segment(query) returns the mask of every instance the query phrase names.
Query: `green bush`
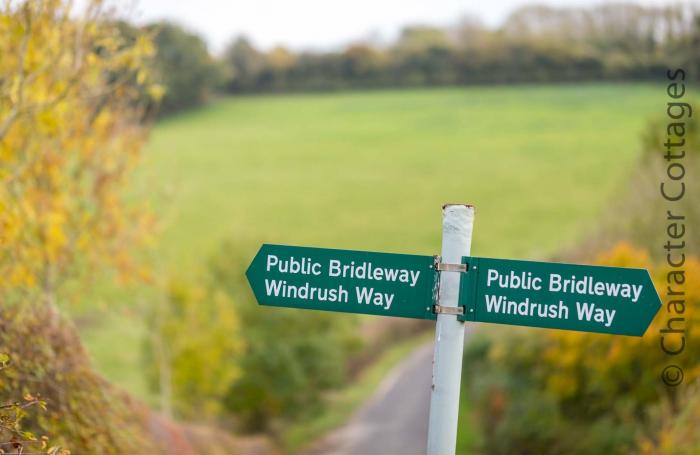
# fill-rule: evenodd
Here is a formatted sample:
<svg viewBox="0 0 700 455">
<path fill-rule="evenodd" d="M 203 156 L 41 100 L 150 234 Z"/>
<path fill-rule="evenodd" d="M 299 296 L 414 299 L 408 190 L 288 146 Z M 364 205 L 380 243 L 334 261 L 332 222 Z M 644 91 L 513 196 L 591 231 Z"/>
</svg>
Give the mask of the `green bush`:
<svg viewBox="0 0 700 455">
<path fill-rule="evenodd" d="M 700 381 L 685 388 L 674 400 L 668 400 L 662 403 L 654 411 L 649 425 L 651 436 L 643 437 L 639 445 L 639 453 L 643 455 L 690 455 L 700 453 L 700 432 L 698 428 L 700 424 Z"/>
<path fill-rule="evenodd" d="M 645 130 L 641 144 L 642 156 L 631 172 L 628 180 L 612 195 L 610 203 L 588 235 L 575 246 L 562 254 L 562 259 L 569 261 L 589 257 L 591 252 L 604 251 L 622 241 L 648 249 L 654 260 L 665 260 L 665 250 L 659 246 L 667 241 L 667 228 L 666 211 L 672 208 L 676 214 L 682 213 L 686 218 L 685 222 L 688 227 L 700 224 L 700 191 L 695 190 L 694 179 L 700 172 L 700 122 L 695 118 L 685 119 L 686 128 L 683 147 L 676 147 L 675 154 L 685 151 L 685 155 L 682 160 L 670 161 L 684 164 L 685 172 L 686 192 L 683 198 L 671 205 L 662 197 L 659 187 L 661 182 L 668 180 L 667 169 L 670 162 L 664 158 L 665 148 L 663 144 L 668 140 L 667 131 L 668 118 L 664 116 L 651 120 Z M 687 251 L 700 251 L 700 229 L 688 229 L 684 238 Z M 671 142 L 680 143 L 680 138 L 674 137 Z M 691 105 L 698 106 L 698 101 L 691 101 Z"/>
<path fill-rule="evenodd" d="M 201 37 L 173 23 L 163 22 L 149 25 L 145 29 L 154 35 L 153 41 L 157 49 L 153 64 L 156 76 L 165 89 L 165 93 L 160 104 L 160 112 L 166 114 L 198 106 L 207 101 L 215 90 L 223 80 L 223 67 L 210 56 L 205 43 Z"/>
<path fill-rule="evenodd" d="M 246 348 L 241 358 L 241 377 L 230 385 L 224 401 L 226 409 L 238 417 L 246 430 L 269 430 L 274 422 L 319 411 L 322 404 L 323 393 L 343 383 L 347 376 L 348 358 L 361 347 L 360 341 L 355 333 L 356 319 L 351 317 L 319 312 L 262 307 L 255 303 L 244 276 L 245 268 L 250 258 L 232 244 L 225 244 L 211 260 L 210 275 L 217 287 L 227 293 L 235 304 L 241 320 L 241 332 L 245 341 Z"/>
<path fill-rule="evenodd" d="M 483 454 L 530 454 L 534 455 L 624 453 L 624 448 L 633 447 L 637 428 L 616 417 L 612 407 L 606 411 L 594 409 L 602 403 L 590 402 L 590 398 L 566 399 L 547 389 L 548 368 L 540 364 L 542 352 L 546 351 L 549 339 L 531 330 L 507 329 L 494 336 L 487 336 L 482 332 L 466 346 L 464 364 L 468 366 L 465 370 L 464 398 L 472 401 L 481 436 Z"/>
<path fill-rule="evenodd" d="M 230 384 L 241 375 L 240 357 L 244 347 L 239 318 L 234 304 L 225 294 L 207 283 L 206 279 L 200 279 L 196 283 L 181 279 L 172 279 L 164 293 L 163 300 L 154 306 L 149 319 L 149 336 L 146 340 L 147 373 L 152 389 L 158 393 L 161 399 L 161 409 L 168 415 L 175 414 L 189 418 L 215 417 L 221 414 L 221 402 Z"/>
<path fill-rule="evenodd" d="M 675 390 L 662 385 L 659 374 L 668 363 L 668 356 L 659 348 L 658 334 L 667 321 L 660 317 L 652 323 L 645 337 L 626 337 L 552 330 L 510 328 L 488 329 L 478 334 L 467 345 L 464 362 L 464 396 L 474 404 L 475 416 L 480 428 L 483 452 L 491 454 L 563 454 L 635 453 L 640 450 L 640 437 L 656 438 L 658 429 L 651 425 L 650 414 L 664 402 L 678 402 Z M 598 260 L 603 265 L 649 268 L 659 291 L 665 290 L 667 269 L 663 266 L 652 267 L 646 254 L 623 244 Z M 687 332 L 684 356 L 689 359 L 700 358 L 700 313 L 690 313 L 686 320 Z M 691 308 L 700 303 L 700 285 L 693 279 L 686 288 L 686 303 Z M 688 276 L 696 277 L 700 270 L 700 261 L 688 256 L 686 267 Z M 697 380 L 700 370 L 694 365 L 685 369 L 687 383 Z"/>
<path fill-rule="evenodd" d="M 51 445 L 67 447 L 76 454 L 118 455 L 132 453 L 162 454 L 170 451 L 164 449 L 158 440 L 162 435 L 150 434 L 151 412 L 120 389 L 107 382 L 92 369 L 89 357 L 70 322 L 45 305 L 24 303 L 20 305 L 3 305 L 0 309 L 0 351 L 13 360 L 9 368 L 5 369 L 0 385 L 0 403 L 6 404 L 22 397 L 29 398 L 28 393 L 46 403 L 46 411 L 27 414 L 22 421 L 22 429 L 38 436 L 49 435 Z M 38 447 L 28 446 L 26 452 L 37 453 Z"/>
</svg>

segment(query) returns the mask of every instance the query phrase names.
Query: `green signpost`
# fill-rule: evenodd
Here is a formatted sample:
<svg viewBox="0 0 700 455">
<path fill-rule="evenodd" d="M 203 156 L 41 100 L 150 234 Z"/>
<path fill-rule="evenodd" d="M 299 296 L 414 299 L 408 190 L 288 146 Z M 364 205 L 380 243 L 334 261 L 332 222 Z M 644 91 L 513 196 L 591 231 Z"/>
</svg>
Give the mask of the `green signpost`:
<svg viewBox="0 0 700 455">
<path fill-rule="evenodd" d="M 463 308 L 458 316 L 459 320 L 637 336 L 642 336 L 662 304 L 647 271 L 638 269 L 469 257 L 464 257 L 461 262 L 467 266 L 460 276 L 459 306 Z M 258 302 L 263 305 L 424 319 L 436 319 L 435 309 L 439 276 L 432 256 L 396 254 L 264 244 L 258 251 L 246 274 Z"/>
<path fill-rule="evenodd" d="M 433 266 L 433 256 L 382 253 L 264 244 L 257 253 L 246 274 L 258 302 L 263 305 L 355 313 L 425 319 L 436 319 L 432 309 L 433 294 L 437 276 Z"/>
<path fill-rule="evenodd" d="M 638 269 L 469 257 L 464 257 L 462 262 L 468 265 L 467 272 L 461 276 L 460 289 L 460 304 L 466 308 L 462 320 L 603 333 L 642 336 L 662 304 L 647 271 Z"/>
<path fill-rule="evenodd" d="M 455 454 L 464 331 L 463 322 L 470 321 L 625 335 L 642 336 L 662 305 L 647 270 L 482 258 L 469 256 L 475 208 L 467 205 L 450 204 L 443 207 L 442 256 L 424 256 L 263 244 L 247 270 L 246 275 L 257 300 L 261 305 L 437 320 L 428 437 L 428 455 Z"/>
</svg>

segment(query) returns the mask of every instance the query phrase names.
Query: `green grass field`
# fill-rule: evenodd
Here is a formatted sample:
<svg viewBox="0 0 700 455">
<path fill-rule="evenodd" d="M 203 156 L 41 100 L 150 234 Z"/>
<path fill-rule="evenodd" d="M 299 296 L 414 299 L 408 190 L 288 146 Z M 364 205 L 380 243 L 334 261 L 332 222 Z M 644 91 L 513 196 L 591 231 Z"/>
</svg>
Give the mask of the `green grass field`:
<svg viewBox="0 0 700 455">
<path fill-rule="evenodd" d="M 194 273 L 225 239 L 232 239 L 249 255 L 263 242 L 425 254 L 438 253 L 440 246 L 440 206 L 446 202 L 473 203 L 477 208 L 473 250 L 477 255 L 538 259 L 575 240 L 596 222 L 596 217 L 614 191 L 622 186 L 638 154 L 639 139 L 649 117 L 663 112 L 664 88 L 650 85 L 521 86 L 225 98 L 204 109 L 161 121 L 154 129 L 134 191 L 139 197 L 150 198 L 165 227 L 153 253 L 159 272 L 183 274 Z M 139 317 L 107 316 L 84 333 L 96 363 L 106 375 L 142 397 L 147 396 L 139 362 L 143 332 Z"/>
<path fill-rule="evenodd" d="M 654 86 L 597 85 L 549 87 L 506 87 L 235 98 L 223 100 L 204 110 L 163 121 L 152 134 L 142 175 L 145 193 L 153 194 L 168 221 L 159 249 L 162 258 L 176 270 L 198 263 L 212 253 L 222 239 L 231 238 L 252 248 L 264 241 L 296 244 L 428 254 L 437 253 L 440 243 L 440 206 L 447 201 L 474 203 L 478 209 L 473 248 L 476 254 L 517 257 L 540 257 L 577 238 L 627 173 L 637 154 L 640 135 L 649 116 L 658 113 L 664 91 Z"/>
</svg>

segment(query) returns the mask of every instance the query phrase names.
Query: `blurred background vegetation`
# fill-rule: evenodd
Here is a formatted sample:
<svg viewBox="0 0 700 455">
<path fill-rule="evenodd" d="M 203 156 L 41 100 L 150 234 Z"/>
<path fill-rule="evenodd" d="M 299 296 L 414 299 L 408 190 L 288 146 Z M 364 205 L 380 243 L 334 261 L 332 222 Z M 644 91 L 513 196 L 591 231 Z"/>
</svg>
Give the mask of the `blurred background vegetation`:
<svg viewBox="0 0 700 455">
<path fill-rule="evenodd" d="M 688 72 L 690 85 L 700 79 L 700 16 L 692 4 L 664 7 L 613 4 L 585 8 L 523 7 L 494 29 L 466 19 L 451 27 L 407 26 L 395 42 L 383 46 L 358 42 L 333 51 L 303 52 L 283 48 L 259 49 L 246 37 L 235 37 L 221 55 L 212 55 L 200 35 L 175 23 L 133 24 L 95 0 L 80 15 L 62 0 L 7 2 L 0 11 L 0 151 L 1 298 L 0 351 L 13 359 L 0 386 L 0 397 L 8 402 L 31 392 L 45 398 L 48 410 L 21 418 L 24 427 L 78 453 L 243 453 L 249 442 L 265 452 L 296 450 L 349 417 L 386 371 L 400 360 L 392 349 L 423 334 L 430 324 L 260 308 L 254 302 L 242 274 L 260 243 L 271 242 L 434 255 L 439 245 L 439 208 L 445 201 L 467 201 L 478 207 L 474 254 L 529 259 L 554 259 L 648 267 L 657 279 L 665 273 L 659 256 L 665 207 L 656 190 L 664 170 L 661 152 L 666 68 L 680 66 Z M 465 356 L 462 426 L 460 448 L 467 453 L 697 453 L 698 386 L 668 394 L 656 376 L 663 362 L 653 329 L 642 339 L 485 327 L 468 340 Z M 687 175 L 694 180 L 699 166 L 698 123 L 689 123 Z M 700 222 L 699 193 L 690 186 L 683 207 L 690 227 Z M 700 345 L 696 314 L 690 311 L 687 357 L 697 359 Z M 689 260 L 688 307 L 699 304 L 697 259 Z M 698 232 L 691 228 L 687 237 L 689 251 L 698 252 Z M 686 372 L 691 385 L 699 373 L 695 366 Z M 689 88 L 688 99 L 697 99 L 697 88 Z"/>
<path fill-rule="evenodd" d="M 158 110 L 161 115 L 175 112 L 205 103 L 215 94 L 303 92 L 354 89 L 538 83 L 574 83 L 604 81 L 647 81 L 660 80 L 669 66 L 682 67 L 696 80 L 700 71 L 697 48 L 700 44 L 696 9 L 692 3 L 656 7 L 618 3 L 582 8 L 563 8 L 537 5 L 518 8 L 498 27 L 488 27 L 476 18 L 463 18 L 450 27 L 411 25 L 404 28 L 395 42 L 383 45 L 359 41 L 337 51 L 295 51 L 282 46 L 259 50 L 247 36 L 235 37 L 219 56 L 214 57 L 208 51 L 203 38 L 174 22 L 157 22 L 138 27 L 125 21 L 118 24 L 126 36 L 133 36 L 142 30 L 152 34 L 157 50 L 153 63 L 157 76 L 166 89 Z"/>
</svg>

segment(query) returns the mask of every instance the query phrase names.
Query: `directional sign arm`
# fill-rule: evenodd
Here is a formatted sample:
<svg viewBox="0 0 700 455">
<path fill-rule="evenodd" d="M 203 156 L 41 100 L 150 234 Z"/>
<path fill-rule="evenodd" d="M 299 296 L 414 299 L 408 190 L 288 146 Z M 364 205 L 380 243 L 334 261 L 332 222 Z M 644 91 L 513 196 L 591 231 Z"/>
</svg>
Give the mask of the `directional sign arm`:
<svg viewBox="0 0 700 455">
<path fill-rule="evenodd" d="M 259 304 L 295 308 L 425 319 L 437 319 L 432 310 L 433 296 L 438 274 L 434 268 L 432 256 L 411 255 L 263 244 L 245 274 Z"/>
<path fill-rule="evenodd" d="M 465 306 L 464 320 L 505 324 L 635 336 L 642 336 L 662 304 L 647 270 L 626 268 L 470 257 L 464 257 L 462 261 L 468 265 L 468 271 L 462 276 L 459 302 Z"/>
</svg>

